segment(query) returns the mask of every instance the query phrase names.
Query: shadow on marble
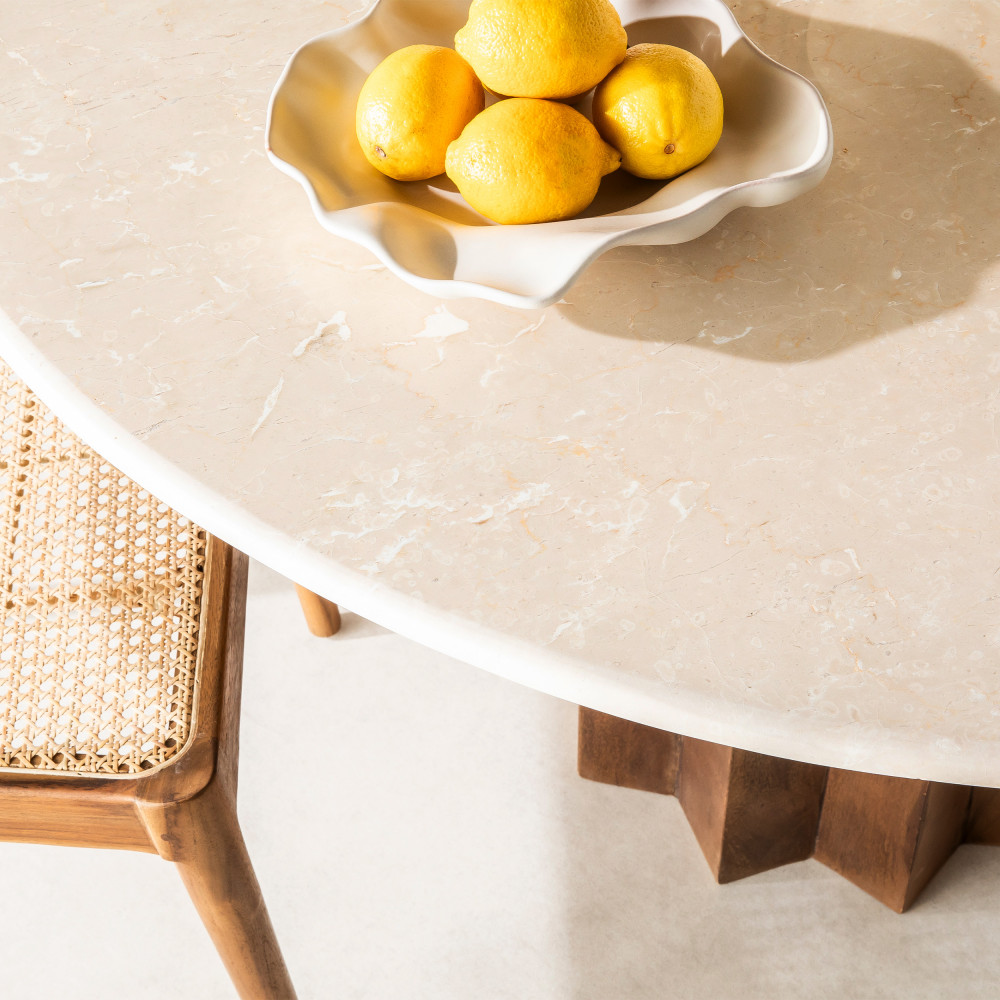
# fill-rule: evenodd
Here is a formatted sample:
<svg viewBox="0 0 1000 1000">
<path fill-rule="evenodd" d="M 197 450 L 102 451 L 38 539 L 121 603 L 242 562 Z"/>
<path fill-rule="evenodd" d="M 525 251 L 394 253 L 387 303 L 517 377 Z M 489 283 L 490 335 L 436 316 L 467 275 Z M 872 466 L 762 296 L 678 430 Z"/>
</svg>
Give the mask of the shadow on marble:
<svg viewBox="0 0 1000 1000">
<path fill-rule="evenodd" d="M 762 210 L 739 209 L 699 240 L 675 246 L 618 248 L 597 260 L 557 308 L 576 324 L 614 336 L 664 343 L 685 342 L 767 361 L 804 361 L 937 317 L 964 304 L 1000 250 L 1000 195 L 992 178 L 1000 153 L 1000 92 L 961 54 L 929 41 L 812 18 L 769 3 L 735 10 L 745 30 L 768 54 L 811 79 L 822 92 L 834 123 L 835 157 L 830 172 L 817 189 L 785 205 Z"/>
</svg>

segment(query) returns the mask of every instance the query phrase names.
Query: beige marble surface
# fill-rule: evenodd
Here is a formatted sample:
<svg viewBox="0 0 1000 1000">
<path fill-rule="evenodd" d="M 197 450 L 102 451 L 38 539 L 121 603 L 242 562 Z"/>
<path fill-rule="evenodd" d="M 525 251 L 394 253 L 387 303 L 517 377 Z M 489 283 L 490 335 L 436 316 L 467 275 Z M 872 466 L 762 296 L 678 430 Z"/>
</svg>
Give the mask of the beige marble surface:
<svg viewBox="0 0 1000 1000">
<path fill-rule="evenodd" d="M 328 3 L 106 3 L 7 5 L 0 12 L 4 129 L 0 131 L 0 305 L 9 318 L 0 349 L 93 444 L 214 530 L 353 608 L 467 661 L 569 699 L 722 742 L 870 770 L 1000 785 L 1000 447 L 1000 289 L 998 209 L 1000 6 L 906 0 L 882 7 L 851 1 L 732 4 L 744 29 L 764 50 L 818 84 L 832 115 L 837 154 L 820 188 L 781 208 L 739 211 L 693 244 L 611 251 L 557 305 L 531 314 L 473 300 L 442 304 L 401 283 L 364 251 L 319 229 L 299 188 L 265 160 L 262 136 L 268 93 L 298 44 L 349 19 L 351 10 Z"/>
</svg>

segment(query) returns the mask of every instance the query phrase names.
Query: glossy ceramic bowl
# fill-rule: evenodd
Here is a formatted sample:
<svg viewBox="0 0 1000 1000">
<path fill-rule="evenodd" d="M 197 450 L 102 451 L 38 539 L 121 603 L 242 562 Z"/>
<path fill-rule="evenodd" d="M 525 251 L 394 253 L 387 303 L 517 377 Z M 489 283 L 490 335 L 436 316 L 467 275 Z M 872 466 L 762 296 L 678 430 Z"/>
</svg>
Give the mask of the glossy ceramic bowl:
<svg viewBox="0 0 1000 1000">
<path fill-rule="evenodd" d="M 779 205 L 818 184 L 828 168 L 832 157 L 832 129 L 825 105 L 813 84 L 767 57 L 745 36 L 723 0 L 614 0 L 632 44 L 650 41 L 679 45 L 699 55 L 715 73 L 725 100 L 724 132 L 719 144 L 706 161 L 670 182 L 642 181 L 620 171 L 604 179 L 597 197 L 586 213 L 569 220 L 521 226 L 499 226 L 472 210 L 445 175 L 425 182 L 399 183 L 383 176 L 366 162 L 355 135 L 355 101 L 366 76 L 391 51 L 415 43 L 452 45 L 455 32 L 466 22 L 469 0 L 381 0 L 356 22 L 307 42 L 291 57 L 271 97 L 267 125 L 267 149 L 272 162 L 301 183 L 321 224 L 331 232 L 364 245 L 406 282 L 440 298 L 478 297 L 517 307 L 541 307 L 556 301 L 594 258 L 615 245 L 677 244 L 700 237 L 736 207 Z M 576 105 L 589 114 L 589 96 Z"/>
</svg>

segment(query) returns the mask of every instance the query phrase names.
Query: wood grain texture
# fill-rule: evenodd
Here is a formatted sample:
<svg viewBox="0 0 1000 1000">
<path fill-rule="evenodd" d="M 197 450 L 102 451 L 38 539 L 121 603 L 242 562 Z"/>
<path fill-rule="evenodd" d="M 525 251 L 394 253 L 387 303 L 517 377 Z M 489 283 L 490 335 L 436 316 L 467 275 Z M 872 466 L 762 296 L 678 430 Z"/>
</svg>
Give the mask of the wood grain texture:
<svg viewBox="0 0 1000 1000">
<path fill-rule="evenodd" d="M 17 775 L 2 773 L 0 777 L 0 841 L 28 842 L 55 845 L 121 849 L 155 853 L 144 826 L 136 813 L 134 780 L 122 779 L 81 778 L 72 775 L 46 776 L 40 773 Z"/>
<path fill-rule="evenodd" d="M 929 781 L 922 820 L 917 833 L 917 840 L 902 909 L 908 909 L 931 880 L 963 841 L 972 788 L 966 786 Z"/>
<path fill-rule="evenodd" d="M 966 825 L 965 840 L 970 843 L 1000 846 L 1000 789 L 988 788 L 973 788 Z"/>
<path fill-rule="evenodd" d="M 1000 845 L 1000 789 L 979 788 L 853 772 L 786 760 L 659 731 L 582 708 L 579 719 L 579 774 L 592 780 L 676 795 L 712 871 L 719 882 L 728 882 L 813 856 L 897 911 L 907 910 L 961 842 Z"/>
<path fill-rule="evenodd" d="M 155 831 L 161 855 L 175 862 L 190 896 L 223 961 L 240 997 L 249 1000 L 295 1000 L 295 993 L 241 832 L 233 798 L 221 775 L 196 796 L 168 804 L 159 804 L 148 818 L 151 831 Z"/>
<path fill-rule="evenodd" d="M 867 774 L 830 768 L 814 857 L 898 912 L 904 912 L 961 842 L 969 798 L 969 788 L 913 779 Z"/>
<path fill-rule="evenodd" d="M 301 586 L 296 583 L 295 587 L 307 625 L 311 633 L 318 637 L 331 637 L 339 631 L 341 626 L 341 617 L 338 605 Z"/>
<path fill-rule="evenodd" d="M 582 778 L 634 789 L 670 794 L 674 791 L 679 756 L 680 738 L 667 732 L 582 707 L 579 711 L 578 736 L 578 771 Z"/>
<path fill-rule="evenodd" d="M 718 876 L 720 882 L 730 881 L 773 868 L 807 859 L 812 854 L 826 780 L 825 767 L 734 749 L 731 767 L 722 862 Z"/>
<path fill-rule="evenodd" d="M 814 857 L 894 909 L 902 913 L 918 829 L 923 815 L 928 783 L 830 768 L 827 788 Z"/>
<path fill-rule="evenodd" d="M 682 741 L 677 795 L 717 881 L 725 883 L 810 857 L 814 846 L 827 769 L 687 738 Z"/>
<path fill-rule="evenodd" d="M 722 865 L 722 853 L 733 748 L 685 737 L 682 741 L 682 766 L 679 770 L 677 796 L 693 832 L 713 874 L 717 879 Z"/>
</svg>

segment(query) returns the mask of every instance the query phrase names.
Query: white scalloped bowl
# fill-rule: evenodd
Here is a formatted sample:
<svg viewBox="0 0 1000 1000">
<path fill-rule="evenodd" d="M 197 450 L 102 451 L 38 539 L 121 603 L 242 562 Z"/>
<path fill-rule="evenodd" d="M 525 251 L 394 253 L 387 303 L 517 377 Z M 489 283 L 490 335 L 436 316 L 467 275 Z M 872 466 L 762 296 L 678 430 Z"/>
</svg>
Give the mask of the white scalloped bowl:
<svg viewBox="0 0 1000 1000">
<path fill-rule="evenodd" d="M 268 155 L 276 166 L 303 184 L 319 222 L 332 233 L 364 245 L 401 278 L 424 291 L 441 298 L 479 297 L 514 307 L 539 308 L 558 300 L 592 260 L 613 246 L 675 244 L 700 237 L 736 207 L 783 204 L 817 184 L 826 173 L 832 158 L 832 127 L 822 99 L 812 83 L 766 56 L 746 37 L 722 0 L 614 0 L 631 43 L 653 41 L 679 45 L 699 55 L 714 72 L 724 96 L 725 116 L 722 140 L 706 161 L 670 182 L 642 181 L 619 170 L 605 179 L 589 210 L 571 220 L 519 226 L 499 226 L 472 210 L 445 175 L 425 182 L 398 183 L 383 176 L 366 162 L 355 136 L 355 101 L 366 76 L 391 51 L 415 43 L 449 45 L 467 17 L 468 0 L 380 0 L 364 17 L 346 27 L 308 41 L 291 57 L 271 97 L 266 131 Z M 576 105 L 589 114 L 589 96 Z"/>
</svg>

